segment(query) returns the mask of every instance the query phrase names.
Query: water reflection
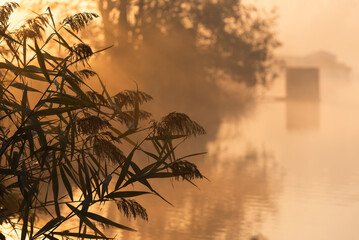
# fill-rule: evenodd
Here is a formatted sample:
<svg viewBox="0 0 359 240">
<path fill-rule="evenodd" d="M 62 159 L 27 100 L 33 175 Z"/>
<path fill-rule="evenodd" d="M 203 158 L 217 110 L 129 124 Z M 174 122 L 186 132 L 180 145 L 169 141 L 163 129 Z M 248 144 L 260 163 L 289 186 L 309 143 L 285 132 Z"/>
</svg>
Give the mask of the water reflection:
<svg viewBox="0 0 359 240">
<path fill-rule="evenodd" d="M 288 101 L 286 104 L 286 126 L 287 130 L 303 131 L 306 130 L 310 131 L 319 129 L 320 123 L 320 116 L 319 112 L 320 110 L 320 106 L 319 102 L 305 101 Z"/>
<path fill-rule="evenodd" d="M 188 184 L 180 184 L 174 183 L 173 187 L 157 183 L 157 187 L 176 207 L 167 206 L 163 201 L 152 198 L 143 198 L 143 202 L 149 211 L 150 219 L 148 223 L 140 221 L 129 223 L 134 227 L 138 229 L 138 233 L 123 232 L 119 234 L 120 239 L 233 239 L 249 239 L 253 236 L 260 236 L 260 224 L 266 218 L 273 215 L 276 209 L 275 199 L 279 190 L 278 175 L 278 169 L 273 158 L 268 152 L 251 149 L 230 159 L 214 146 L 223 146 L 223 136 L 219 136 L 216 141 L 211 144 L 209 155 L 206 159 L 202 159 L 199 164 L 210 180 L 199 182 L 199 190 Z"/>
<path fill-rule="evenodd" d="M 189 184 L 154 182 L 156 187 L 175 207 L 168 206 L 163 201 L 152 196 L 139 198 L 139 202 L 148 209 L 150 220 L 146 222 L 133 220 L 127 223 L 120 213 L 113 214 L 113 206 L 109 206 L 99 211 L 113 219 L 139 230 L 135 233 L 127 232 L 116 232 L 109 228 L 110 237 L 117 234 L 117 239 L 212 239 L 293 240 L 312 239 L 335 240 L 343 238 L 357 239 L 358 233 L 349 223 L 358 221 L 359 211 L 359 175 L 357 158 L 359 151 L 357 147 L 359 128 L 359 114 L 355 113 L 359 106 L 357 95 L 359 85 L 353 84 L 349 86 L 341 85 L 334 97 L 322 99 L 319 112 L 319 102 L 309 107 L 291 106 L 292 102 L 260 102 L 257 107 L 247 118 L 239 117 L 224 117 L 219 125 L 214 124 L 209 130 L 218 134 L 206 138 L 208 154 L 205 158 L 198 160 L 198 165 L 210 180 L 197 182 L 200 190 Z M 286 116 L 293 110 L 294 119 L 299 119 L 304 113 L 317 116 L 321 121 L 318 131 L 302 131 L 313 126 L 313 120 L 308 121 L 306 127 L 298 127 L 295 134 L 287 129 Z M 196 139 L 188 144 L 188 149 L 200 149 L 203 139 Z M 310 107 L 314 113 L 309 112 Z"/>
<path fill-rule="evenodd" d="M 314 130 L 319 128 L 319 101 L 320 89 L 319 68 L 301 67 L 290 67 L 286 69 L 286 98 L 287 102 L 286 107 L 286 126 L 288 130 Z"/>
<path fill-rule="evenodd" d="M 336 85 L 336 91 L 323 96 L 320 103 L 320 110 L 318 114 L 320 118 L 320 128 L 315 131 L 300 130 L 294 131 L 288 131 L 286 122 L 282 119 L 286 119 L 287 103 L 281 102 L 261 102 L 249 121 L 233 123 L 229 125 L 241 125 L 246 130 L 242 135 L 256 146 L 264 145 L 272 150 L 285 173 L 282 191 L 279 195 L 277 205 L 276 217 L 264 222 L 262 232 L 268 239 L 278 240 L 295 239 L 354 239 L 358 238 L 358 232 L 352 228 L 352 223 L 358 220 L 359 212 L 358 189 L 359 174 L 357 157 L 359 153 L 357 146 L 359 128 L 357 123 L 359 116 L 357 112 L 359 105 L 357 98 L 357 93 L 359 89 L 358 83 L 346 84 Z M 307 113 L 303 109 L 302 113 Z"/>
</svg>

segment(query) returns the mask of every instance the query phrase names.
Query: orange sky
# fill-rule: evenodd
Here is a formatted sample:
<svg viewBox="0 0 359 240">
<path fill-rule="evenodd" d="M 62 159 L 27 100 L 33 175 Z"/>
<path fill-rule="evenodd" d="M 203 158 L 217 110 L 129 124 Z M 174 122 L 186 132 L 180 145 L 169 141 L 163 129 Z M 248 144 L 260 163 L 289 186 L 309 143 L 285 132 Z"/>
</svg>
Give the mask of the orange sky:
<svg viewBox="0 0 359 240">
<path fill-rule="evenodd" d="M 327 50 L 337 55 L 340 60 L 355 68 L 359 67 L 359 62 L 358 58 L 359 46 L 358 42 L 359 34 L 359 17 L 358 13 L 359 7 L 359 0 L 244 0 L 243 3 L 250 3 L 268 9 L 277 6 L 279 17 L 277 29 L 279 34 L 279 37 L 283 44 L 278 53 L 283 54 L 291 54 L 302 55 L 319 50 Z"/>
<path fill-rule="evenodd" d="M 320 50 L 325 50 L 331 52 L 337 56 L 339 60 L 351 66 L 354 70 L 359 68 L 359 60 L 357 54 L 359 51 L 358 37 L 359 39 L 359 14 L 356 13 L 359 11 L 359 0 L 243 0 L 243 3 L 249 3 L 268 10 L 276 6 L 279 17 L 277 29 L 279 38 L 284 45 L 278 51 L 279 54 L 288 54 L 303 55 Z M 51 2 L 62 2 L 57 0 Z M 29 0 L 35 2 L 39 0 Z"/>
</svg>

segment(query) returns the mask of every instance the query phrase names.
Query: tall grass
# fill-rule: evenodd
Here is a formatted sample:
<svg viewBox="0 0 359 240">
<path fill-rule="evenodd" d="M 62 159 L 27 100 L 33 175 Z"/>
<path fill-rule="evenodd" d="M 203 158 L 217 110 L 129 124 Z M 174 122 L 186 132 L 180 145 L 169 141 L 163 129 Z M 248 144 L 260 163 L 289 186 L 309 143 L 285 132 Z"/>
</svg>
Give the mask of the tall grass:
<svg viewBox="0 0 359 240">
<path fill-rule="evenodd" d="M 137 218 L 148 219 L 146 209 L 133 199 L 140 195 L 151 194 L 168 201 L 150 185 L 150 179 L 159 178 L 191 181 L 204 176 L 188 158 L 201 154 L 193 154 L 178 158 L 174 152 L 186 138 L 206 133 L 203 128 L 183 113 L 171 112 L 160 121 L 149 121 L 151 114 L 139 108 L 143 103 L 152 100 L 151 96 L 139 90 L 125 90 L 113 95 L 108 92 L 102 79 L 91 68 L 89 61 L 93 55 L 104 50 L 95 51 L 78 37 L 78 32 L 85 28 L 87 24 L 98 16 L 92 13 L 80 13 L 66 18 L 60 23 L 56 24 L 50 9 L 25 22 L 19 29 L 9 30 L 9 16 L 19 5 L 15 3 L 5 3 L 0 9 L 1 60 L 0 65 L 0 105 L 1 113 L 0 142 L 0 224 L 9 223 L 21 239 L 55 239 L 64 238 L 108 239 L 99 225 L 106 225 L 133 232 L 135 230 L 97 214 L 94 210 L 97 206 L 111 202 L 115 202 L 119 212 L 129 218 Z M 77 228 L 66 229 L 64 223 L 69 221 Z M 39 215 L 48 217 L 48 222 L 38 221 Z M 136 160 L 140 157 L 147 159 L 139 164 Z M 91 87 L 96 80 L 100 88 Z M 136 190 L 141 184 L 146 190 Z M 74 194 L 75 190 L 81 194 Z"/>
</svg>

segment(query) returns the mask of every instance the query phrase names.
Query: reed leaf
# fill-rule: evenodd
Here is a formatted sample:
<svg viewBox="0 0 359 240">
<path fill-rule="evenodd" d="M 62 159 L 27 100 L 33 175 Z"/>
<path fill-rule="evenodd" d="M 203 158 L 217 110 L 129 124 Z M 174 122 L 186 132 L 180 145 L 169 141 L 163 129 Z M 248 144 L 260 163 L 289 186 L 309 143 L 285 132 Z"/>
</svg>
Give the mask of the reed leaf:
<svg viewBox="0 0 359 240">
<path fill-rule="evenodd" d="M 34 42 L 35 44 L 36 54 L 38 61 L 39 64 L 43 74 L 47 80 L 50 84 L 52 83 L 50 79 L 49 74 L 46 68 L 44 57 L 37 43 L 36 38 Z"/>
<path fill-rule="evenodd" d="M 134 197 L 146 194 L 150 194 L 150 192 L 140 191 L 124 191 L 120 192 L 113 192 L 105 196 L 107 198 L 127 198 Z"/>
<path fill-rule="evenodd" d="M 74 201 L 72 190 L 71 184 L 66 175 L 65 171 L 62 169 L 65 167 L 61 166 L 60 167 L 60 172 L 63 183 L 66 189 L 71 200 Z"/>
<path fill-rule="evenodd" d="M 62 221 L 65 219 L 63 216 L 59 216 L 59 217 L 52 219 L 43 226 L 32 238 L 35 239 L 45 233 L 52 229 L 56 226 Z"/>
<path fill-rule="evenodd" d="M 120 229 L 131 231 L 137 231 L 133 229 L 117 223 L 110 220 L 111 219 L 105 218 L 97 214 L 88 212 L 86 214 L 86 218 L 87 217 L 101 223 L 119 228 Z"/>
<path fill-rule="evenodd" d="M 0 35 L 5 41 L 0 50 L 4 57 L 0 64 L 3 79 L 0 83 L 0 109 L 3 113 L 0 118 L 0 140 L 3 144 L 0 149 L 0 209 L 7 209 L 1 199 L 4 194 L 13 193 L 17 196 L 19 203 L 6 219 L 18 230 L 20 239 L 36 239 L 41 238 L 52 239 L 65 238 L 108 239 L 99 226 L 111 226 L 122 230 L 135 231 L 130 228 L 94 212 L 93 208 L 98 204 L 116 203 L 117 207 L 116 211 L 128 218 L 140 218 L 148 221 L 147 210 L 134 200 L 142 195 L 151 194 L 171 204 L 152 187 L 148 179 L 157 178 L 182 178 L 188 181 L 202 176 L 196 166 L 187 160 L 191 155 L 176 159 L 174 153 L 178 148 L 171 141 L 205 133 L 204 129 L 186 115 L 174 112 L 166 116 L 160 122 L 148 121 L 152 114 L 142 109 L 142 104 L 152 100 L 150 95 L 139 90 L 123 90 L 114 95 L 110 94 L 103 81 L 97 73 L 92 71 L 88 61 L 90 57 L 109 48 L 94 50 L 79 37 L 78 32 L 98 15 L 90 13 L 80 13 L 67 18 L 57 26 L 50 9 L 44 14 L 38 14 L 33 18 L 26 20 L 20 28 L 10 31 L 8 27 L 8 17 L 18 5 L 14 3 L 5 3 L 0 9 Z M 150 162 L 144 166 L 138 162 L 137 151 L 145 154 Z M 44 224 L 37 220 L 41 213 L 50 220 Z M 62 217 L 63 210 L 62 205 L 70 210 L 68 215 Z M 146 188 L 143 192 L 137 190 L 137 184 L 142 184 Z M 129 192 L 126 187 L 131 184 L 136 188 Z M 73 221 L 71 229 L 67 229 L 67 221 Z M 97 82 L 100 90 L 92 88 Z M 77 233 L 73 232 L 72 227 L 77 227 Z M 80 197 L 73 192 L 81 192 Z M 59 55 L 54 46 L 58 46 Z M 149 140 L 150 146 L 144 143 Z M 45 41 L 39 41 L 44 37 Z"/>
<path fill-rule="evenodd" d="M 109 238 L 101 236 L 88 234 L 80 233 L 64 232 L 53 232 L 52 234 L 61 236 L 66 237 L 74 237 L 82 239 L 112 239 L 114 238 Z M 47 235 L 46 237 L 48 237 Z"/>
<path fill-rule="evenodd" d="M 26 91 L 29 91 L 41 93 L 41 91 L 39 91 L 39 90 L 28 86 L 22 83 L 18 82 L 15 82 L 10 85 L 10 86 L 21 90 L 25 90 L 26 88 Z"/>
<path fill-rule="evenodd" d="M 71 210 L 73 212 L 88 226 L 96 233 L 105 238 L 107 238 L 91 221 L 78 210 L 78 209 L 71 205 L 67 203 L 66 204 Z"/>
</svg>

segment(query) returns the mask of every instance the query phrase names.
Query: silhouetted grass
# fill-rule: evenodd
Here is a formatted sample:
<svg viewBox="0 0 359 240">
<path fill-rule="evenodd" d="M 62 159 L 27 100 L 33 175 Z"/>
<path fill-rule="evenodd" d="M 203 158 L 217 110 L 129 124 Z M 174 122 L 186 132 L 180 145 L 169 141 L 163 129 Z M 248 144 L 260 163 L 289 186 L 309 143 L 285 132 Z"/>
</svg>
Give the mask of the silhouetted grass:
<svg viewBox="0 0 359 240">
<path fill-rule="evenodd" d="M 120 211 L 128 218 L 137 218 L 148 219 L 146 209 L 132 198 L 146 194 L 153 194 L 167 201 L 151 185 L 149 180 L 153 178 L 172 178 L 176 180 L 182 179 L 190 182 L 194 179 L 204 177 L 188 159 L 199 154 L 193 154 L 178 159 L 175 155 L 176 148 L 188 137 L 204 134 L 204 129 L 185 114 L 173 112 L 164 117 L 160 122 L 148 121 L 151 115 L 139 108 L 142 103 L 152 100 L 151 96 L 138 90 L 126 90 L 111 96 L 106 89 L 102 80 L 91 68 L 89 61 L 92 56 L 101 50 L 95 51 L 78 37 L 77 32 L 98 16 L 92 13 L 80 13 L 67 17 L 60 24 L 56 24 L 50 9 L 46 12 L 26 21 L 19 29 L 8 30 L 10 14 L 19 6 L 15 3 L 7 3 L 0 8 L 1 57 L 0 68 L 1 79 L 0 88 L 1 127 L 0 132 L 1 147 L 0 152 L 0 223 L 10 223 L 20 239 L 54 239 L 65 238 L 107 239 L 98 224 L 101 224 L 131 231 L 135 230 L 95 213 L 94 207 L 114 201 Z M 142 167 L 136 163 L 135 159 L 138 152 L 145 154 L 147 165 Z M 101 88 L 96 90 L 91 87 L 90 81 L 98 81 Z M 50 219 L 45 223 L 37 220 L 40 213 Z M 75 228 L 67 229 L 62 225 L 69 220 Z M 142 185 L 148 190 L 142 191 L 136 190 L 138 185 Z M 79 42 L 73 43 L 68 40 L 69 35 Z M 134 185 L 134 189 L 128 190 L 128 185 Z"/>
</svg>

